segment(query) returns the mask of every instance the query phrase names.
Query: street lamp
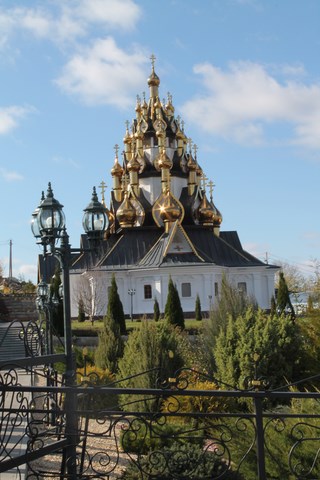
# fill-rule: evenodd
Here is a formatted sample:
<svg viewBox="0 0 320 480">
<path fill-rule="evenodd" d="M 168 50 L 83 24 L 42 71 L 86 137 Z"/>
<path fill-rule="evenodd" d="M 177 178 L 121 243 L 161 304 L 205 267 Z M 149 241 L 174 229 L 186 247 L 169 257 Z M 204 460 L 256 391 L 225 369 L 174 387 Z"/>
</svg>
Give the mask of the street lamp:
<svg viewBox="0 0 320 480">
<path fill-rule="evenodd" d="M 108 223 L 108 219 L 107 210 L 102 203 L 99 202 L 95 187 L 93 187 L 93 191 L 91 200 L 87 207 L 84 210 L 83 220 L 82 221 L 83 227 L 88 237 L 89 241 L 95 244 L 102 239 L 103 232 L 107 229 Z"/>
<path fill-rule="evenodd" d="M 128 289 L 128 294 L 130 295 L 131 299 L 131 309 L 130 318 L 132 322 L 133 320 L 133 296 L 135 295 L 136 291 L 135 289 L 131 288 L 132 289 Z"/>
<path fill-rule="evenodd" d="M 209 311 L 211 314 L 212 306 L 212 295 L 208 295 L 209 303 Z"/>
<path fill-rule="evenodd" d="M 71 321 L 69 267 L 71 260 L 71 253 L 79 250 L 71 249 L 69 242 L 69 237 L 66 230 L 65 217 L 62 204 L 54 197 L 50 182 L 49 184 L 46 197 L 42 196 L 40 204 L 32 215 L 31 227 L 38 244 L 42 245 L 44 258 L 48 255 L 52 255 L 58 259 L 62 273 L 62 288 L 64 327 L 64 341 L 66 364 L 65 382 L 68 387 L 73 386 L 75 381 L 75 360 L 73 351 Z M 66 451 L 68 478 L 76 480 L 77 476 L 76 467 L 76 449 L 77 427 L 76 405 L 77 401 L 76 394 L 71 390 L 66 395 L 65 400 L 66 422 L 66 435 L 69 441 Z M 89 240 L 97 241 L 102 238 L 107 221 L 106 208 L 99 202 L 94 187 L 92 199 L 85 211 L 83 224 Z M 38 303 L 44 305 L 45 300 L 48 296 L 46 282 L 40 282 L 38 293 Z M 60 240 L 60 246 L 57 245 Z"/>
</svg>

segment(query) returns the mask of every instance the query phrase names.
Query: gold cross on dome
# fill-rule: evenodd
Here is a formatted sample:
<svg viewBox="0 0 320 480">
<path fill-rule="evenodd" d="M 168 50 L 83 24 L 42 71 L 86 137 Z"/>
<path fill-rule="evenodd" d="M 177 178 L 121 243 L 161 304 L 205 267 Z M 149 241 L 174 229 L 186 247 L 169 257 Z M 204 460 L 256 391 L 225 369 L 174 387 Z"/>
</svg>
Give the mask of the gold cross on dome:
<svg viewBox="0 0 320 480">
<path fill-rule="evenodd" d="M 207 178 L 204 173 L 201 178 L 202 184 L 202 189 L 205 191 L 207 183 L 208 178 Z"/>
<path fill-rule="evenodd" d="M 198 148 L 196 144 L 193 145 L 194 156 L 196 159 Z"/>
<path fill-rule="evenodd" d="M 210 200 L 212 201 L 213 194 L 213 190 L 215 186 L 215 185 L 211 179 L 208 183 L 210 195 Z"/>
<path fill-rule="evenodd" d="M 115 153 L 115 157 L 118 158 L 119 146 L 117 143 L 114 147 Z"/>
<path fill-rule="evenodd" d="M 191 138 L 188 138 L 188 141 L 190 153 L 191 153 L 192 149 L 193 142 Z"/>
<path fill-rule="evenodd" d="M 152 64 L 152 68 L 154 69 L 155 63 L 156 58 L 154 54 L 152 54 L 150 58 Z"/>
<path fill-rule="evenodd" d="M 105 206 L 105 198 L 104 194 L 106 190 L 107 186 L 105 182 L 102 180 L 100 184 L 99 186 L 98 184 L 98 188 L 102 189 L 101 190 L 101 196 L 102 202 Z"/>
</svg>

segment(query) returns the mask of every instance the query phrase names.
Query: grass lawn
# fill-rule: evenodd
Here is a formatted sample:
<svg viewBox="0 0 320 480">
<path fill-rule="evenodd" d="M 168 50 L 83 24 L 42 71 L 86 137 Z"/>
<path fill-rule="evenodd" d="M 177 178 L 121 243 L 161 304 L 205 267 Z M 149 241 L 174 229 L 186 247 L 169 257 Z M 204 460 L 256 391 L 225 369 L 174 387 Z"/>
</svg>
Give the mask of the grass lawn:
<svg viewBox="0 0 320 480">
<path fill-rule="evenodd" d="M 103 327 L 103 320 L 96 320 L 93 325 L 87 320 L 84 322 L 79 322 L 76 320 L 72 320 L 72 329 L 75 334 L 81 334 L 81 336 L 91 336 L 97 334 Z M 201 330 L 203 324 L 206 320 L 198 321 L 194 319 L 185 319 L 185 329 L 190 332 L 198 331 Z M 129 332 L 141 326 L 141 321 L 133 320 L 135 321 L 126 320 L 126 327 Z M 153 322 L 155 321 L 149 318 L 148 322 Z"/>
</svg>

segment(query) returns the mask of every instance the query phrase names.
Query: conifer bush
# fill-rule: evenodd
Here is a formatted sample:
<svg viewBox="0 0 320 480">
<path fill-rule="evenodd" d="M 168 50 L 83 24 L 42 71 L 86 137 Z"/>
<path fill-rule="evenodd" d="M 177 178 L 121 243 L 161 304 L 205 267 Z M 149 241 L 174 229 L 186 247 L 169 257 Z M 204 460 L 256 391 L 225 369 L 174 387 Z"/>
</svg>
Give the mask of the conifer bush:
<svg viewBox="0 0 320 480">
<path fill-rule="evenodd" d="M 168 286 L 168 292 L 166 304 L 165 309 L 165 317 L 166 321 L 170 324 L 184 329 L 185 326 L 184 321 L 184 316 L 178 292 L 170 276 Z"/>
<path fill-rule="evenodd" d="M 104 321 L 104 327 L 100 333 L 99 332 L 98 346 L 95 352 L 95 362 L 97 366 L 101 369 L 108 369 L 111 373 L 116 373 L 118 369 L 118 360 L 123 356 L 124 343 L 121 336 L 119 324 L 116 322 L 112 316 L 105 316 Z"/>
<path fill-rule="evenodd" d="M 154 303 L 154 313 L 153 318 L 155 322 L 159 321 L 160 317 L 160 311 L 159 304 L 157 298 L 155 298 Z"/>
<path fill-rule="evenodd" d="M 202 316 L 201 305 L 199 294 L 198 293 L 196 297 L 195 308 L 195 318 L 197 321 L 201 321 L 202 320 Z"/>
<path fill-rule="evenodd" d="M 119 386 L 137 388 L 158 388 L 163 384 L 167 382 L 169 378 L 174 376 L 176 371 L 184 366 L 183 356 L 180 346 L 180 334 L 176 329 L 165 323 L 151 323 L 146 320 L 141 322 L 141 327 L 130 334 L 125 345 L 123 357 L 119 361 L 119 367 L 118 378 L 122 380 Z M 140 395 L 128 395 L 122 394 L 121 400 L 124 410 L 143 411 L 155 411 L 159 406 L 154 398 L 149 399 Z"/>
<path fill-rule="evenodd" d="M 121 335 L 126 335 L 126 328 L 125 317 L 122 303 L 119 296 L 116 281 L 114 273 L 112 276 L 111 285 L 109 292 L 108 299 L 108 303 L 106 316 L 110 319 L 113 319 L 119 326 Z"/>
</svg>

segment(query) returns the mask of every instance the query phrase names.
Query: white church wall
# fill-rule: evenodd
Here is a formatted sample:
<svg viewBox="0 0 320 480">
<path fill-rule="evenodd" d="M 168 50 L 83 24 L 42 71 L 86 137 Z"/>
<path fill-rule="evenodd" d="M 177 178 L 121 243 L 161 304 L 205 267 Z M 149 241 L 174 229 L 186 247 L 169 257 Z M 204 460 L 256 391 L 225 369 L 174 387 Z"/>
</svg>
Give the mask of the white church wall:
<svg viewBox="0 0 320 480">
<path fill-rule="evenodd" d="M 100 293 L 101 301 L 97 303 L 96 311 L 97 315 L 105 315 L 107 305 L 108 288 L 111 284 L 112 273 L 115 274 L 119 294 L 126 315 L 131 315 L 131 297 L 128 293 L 128 289 L 134 289 L 135 293 L 132 298 L 133 315 L 153 315 L 154 299 L 158 300 L 161 313 L 164 313 L 168 290 L 168 284 L 170 275 L 177 287 L 184 312 L 194 312 L 196 297 L 199 293 L 202 311 L 208 311 L 215 306 L 218 301 L 221 290 L 221 283 L 224 274 L 228 281 L 237 288 L 245 288 L 248 296 L 254 297 L 261 308 L 266 309 L 270 308 L 270 302 L 274 287 L 274 270 L 267 270 L 265 266 L 255 267 L 248 269 L 226 268 L 219 266 L 207 265 L 203 266 L 173 267 L 146 270 L 134 270 L 109 272 L 101 270 L 89 273 L 94 278 L 93 283 Z M 81 274 L 70 274 L 71 293 L 76 291 L 79 286 Z M 77 317 L 78 309 L 74 294 L 71 298 L 72 308 L 72 317 Z M 145 298 L 147 293 L 151 294 L 149 298 Z"/>
</svg>

